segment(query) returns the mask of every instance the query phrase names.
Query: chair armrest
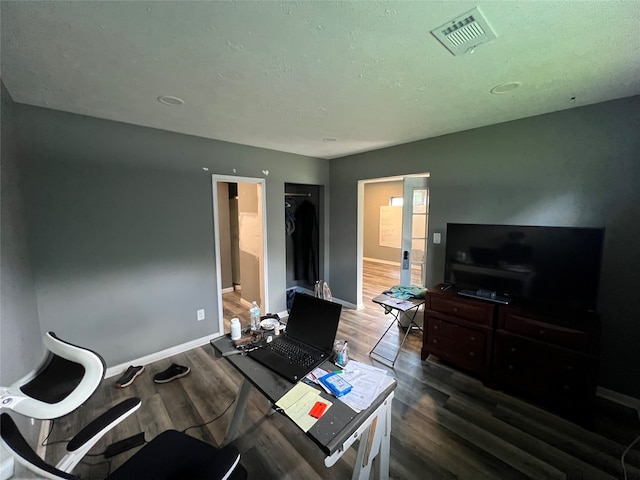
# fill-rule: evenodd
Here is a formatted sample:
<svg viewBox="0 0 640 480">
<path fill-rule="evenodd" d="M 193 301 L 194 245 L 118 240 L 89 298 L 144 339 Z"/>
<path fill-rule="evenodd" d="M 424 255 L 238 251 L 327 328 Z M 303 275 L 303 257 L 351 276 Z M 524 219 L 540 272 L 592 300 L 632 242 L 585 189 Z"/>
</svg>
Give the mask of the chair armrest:
<svg viewBox="0 0 640 480">
<path fill-rule="evenodd" d="M 95 444 L 110 430 L 138 409 L 141 404 L 141 400 L 135 397 L 127 399 L 111 408 L 99 416 L 86 426 L 71 439 L 67 446 L 67 453 L 55 467 L 66 472 L 71 472 L 74 467 Z"/>
<path fill-rule="evenodd" d="M 125 400 L 106 411 L 87 425 L 71 439 L 67 446 L 67 451 L 71 452 L 76 450 L 90 441 L 97 435 L 101 436 L 117 424 L 136 410 L 141 406 L 141 399 L 133 397 Z"/>
</svg>

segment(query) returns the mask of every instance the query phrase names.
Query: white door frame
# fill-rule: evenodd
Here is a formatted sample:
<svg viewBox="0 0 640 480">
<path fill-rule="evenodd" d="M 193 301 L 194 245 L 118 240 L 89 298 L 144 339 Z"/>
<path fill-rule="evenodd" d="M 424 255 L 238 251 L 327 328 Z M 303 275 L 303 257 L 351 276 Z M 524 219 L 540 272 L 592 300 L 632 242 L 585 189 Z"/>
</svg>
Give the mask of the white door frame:
<svg viewBox="0 0 640 480">
<path fill-rule="evenodd" d="M 261 185 L 262 197 L 263 262 L 264 260 L 263 279 L 264 290 L 263 311 L 269 312 L 268 274 L 266 212 L 266 183 L 264 178 L 245 177 L 237 176 L 220 175 L 212 174 L 212 181 L 213 220 L 214 226 L 214 250 L 216 267 L 217 297 L 218 308 L 219 330 L 220 335 L 224 333 L 224 326 L 221 271 L 220 244 L 219 211 L 217 182 L 233 183 L 249 183 Z"/>
</svg>

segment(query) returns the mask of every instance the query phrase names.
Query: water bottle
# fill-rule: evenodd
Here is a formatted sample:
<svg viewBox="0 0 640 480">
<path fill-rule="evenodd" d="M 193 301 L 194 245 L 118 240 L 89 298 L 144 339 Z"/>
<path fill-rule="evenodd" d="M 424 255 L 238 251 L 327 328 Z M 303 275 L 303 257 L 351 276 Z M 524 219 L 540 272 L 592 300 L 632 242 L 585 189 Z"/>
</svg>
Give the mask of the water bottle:
<svg viewBox="0 0 640 480">
<path fill-rule="evenodd" d="M 249 311 L 250 312 L 251 324 L 251 330 L 254 331 L 258 330 L 260 327 L 260 308 L 258 305 L 256 301 L 253 301 L 251 307 Z"/>
</svg>

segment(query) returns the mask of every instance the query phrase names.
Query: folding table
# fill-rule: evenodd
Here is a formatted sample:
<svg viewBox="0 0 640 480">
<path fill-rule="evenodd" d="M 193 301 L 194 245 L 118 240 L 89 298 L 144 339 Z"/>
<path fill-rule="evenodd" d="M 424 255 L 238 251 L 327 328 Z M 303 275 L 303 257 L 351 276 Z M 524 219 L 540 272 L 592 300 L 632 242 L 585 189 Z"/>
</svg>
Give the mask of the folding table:
<svg viewBox="0 0 640 480">
<path fill-rule="evenodd" d="M 386 294 L 381 294 L 372 299 L 373 302 L 380 305 L 388 313 L 392 315 L 393 320 L 369 353 L 370 356 L 380 357 L 391 362 L 391 366 L 393 367 L 405 342 L 408 335 L 412 330 L 416 329 L 422 332 L 422 327 L 416 323 L 415 319 L 421 305 L 425 304 L 425 298 L 409 298 L 405 300 L 393 297 Z M 392 358 L 387 357 L 375 351 L 378 346 L 395 322 L 401 325 L 400 318 L 401 315 L 405 315 L 409 320 L 403 340 L 394 357 Z"/>
</svg>

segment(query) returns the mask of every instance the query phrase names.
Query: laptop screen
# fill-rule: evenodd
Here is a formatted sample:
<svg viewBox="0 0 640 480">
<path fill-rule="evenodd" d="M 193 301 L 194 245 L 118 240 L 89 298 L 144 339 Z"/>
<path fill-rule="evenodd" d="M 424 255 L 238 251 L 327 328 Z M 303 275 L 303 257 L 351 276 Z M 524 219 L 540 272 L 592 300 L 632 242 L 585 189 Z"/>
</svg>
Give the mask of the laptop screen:
<svg viewBox="0 0 640 480">
<path fill-rule="evenodd" d="M 293 338 L 322 350 L 328 351 L 332 350 L 339 322 L 342 306 L 338 304 L 309 295 L 301 293 L 296 293 L 294 297 L 287 324 L 287 334 Z"/>
</svg>

